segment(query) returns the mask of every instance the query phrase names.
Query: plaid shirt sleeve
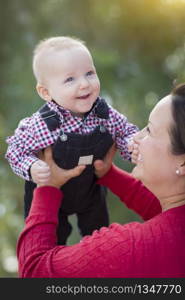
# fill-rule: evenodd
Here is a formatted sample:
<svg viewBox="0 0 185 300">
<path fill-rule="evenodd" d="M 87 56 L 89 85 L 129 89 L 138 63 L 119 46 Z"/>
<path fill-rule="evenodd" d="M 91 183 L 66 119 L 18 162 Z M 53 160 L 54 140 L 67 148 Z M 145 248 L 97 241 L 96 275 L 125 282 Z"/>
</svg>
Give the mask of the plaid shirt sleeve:
<svg viewBox="0 0 185 300">
<path fill-rule="evenodd" d="M 111 107 L 109 107 L 109 118 L 110 116 L 109 122 L 110 130 L 115 140 L 117 148 L 120 150 L 120 153 L 123 158 L 127 160 L 131 160 L 131 156 L 128 150 L 128 143 L 135 133 L 139 131 L 138 127 L 135 125 L 129 122 L 125 116 L 117 111 Z"/>
<path fill-rule="evenodd" d="M 8 144 L 8 148 L 5 157 L 8 161 L 13 171 L 19 176 L 26 180 L 31 180 L 30 172 L 29 171 L 32 164 L 38 159 L 36 155 L 36 153 L 39 149 L 38 145 L 37 140 L 33 131 L 33 119 L 31 116 L 30 118 L 26 118 L 21 121 L 20 122 L 13 136 L 7 138 L 6 141 Z"/>
</svg>

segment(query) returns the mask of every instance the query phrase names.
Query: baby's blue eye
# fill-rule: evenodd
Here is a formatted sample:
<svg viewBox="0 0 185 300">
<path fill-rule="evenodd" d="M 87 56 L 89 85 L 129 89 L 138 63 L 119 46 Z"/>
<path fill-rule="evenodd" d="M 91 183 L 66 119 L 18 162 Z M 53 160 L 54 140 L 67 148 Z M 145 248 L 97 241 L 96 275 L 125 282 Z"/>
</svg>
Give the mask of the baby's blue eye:
<svg viewBox="0 0 185 300">
<path fill-rule="evenodd" d="M 72 77 L 70 77 L 66 79 L 65 82 L 65 83 L 73 81 L 75 79 Z"/>
<path fill-rule="evenodd" d="M 94 74 L 94 72 L 92 71 L 90 71 L 85 74 L 88 76 L 90 76 Z"/>
</svg>

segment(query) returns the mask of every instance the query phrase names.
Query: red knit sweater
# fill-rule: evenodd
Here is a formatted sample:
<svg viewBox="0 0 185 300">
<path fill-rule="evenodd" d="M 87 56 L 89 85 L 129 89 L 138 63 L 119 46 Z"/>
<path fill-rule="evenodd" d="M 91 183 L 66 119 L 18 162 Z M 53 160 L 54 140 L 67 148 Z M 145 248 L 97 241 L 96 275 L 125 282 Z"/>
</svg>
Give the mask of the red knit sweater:
<svg viewBox="0 0 185 300">
<path fill-rule="evenodd" d="M 24 229 L 19 238 L 17 248 L 17 254 L 19 262 L 19 273 L 20 277 L 53 277 L 57 278 L 78 277 L 84 278 L 89 277 L 110 277 L 114 278 L 123 277 L 132 277 L 157 278 L 164 277 L 168 278 L 181 277 L 185 277 L 185 206 L 170 209 L 162 213 L 159 201 L 142 184 L 127 173 L 113 166 L 109 172 L 98 182 L 108 187 L 130 208 L 141 215 L 144 220 L 149 220 L 143 223 L 133 222 L 126 225 L 122 225 L 115 223 L 98 231 L 94 231 L 93 235 L 84 237 L 78 244 L 70 246 L 57 246 L 56 231 L 58 219 L 58 212 L 63 195 L 59 189 L 52 187 L 40 187 L 35 190 L 31 209 Z"/>
</svg>

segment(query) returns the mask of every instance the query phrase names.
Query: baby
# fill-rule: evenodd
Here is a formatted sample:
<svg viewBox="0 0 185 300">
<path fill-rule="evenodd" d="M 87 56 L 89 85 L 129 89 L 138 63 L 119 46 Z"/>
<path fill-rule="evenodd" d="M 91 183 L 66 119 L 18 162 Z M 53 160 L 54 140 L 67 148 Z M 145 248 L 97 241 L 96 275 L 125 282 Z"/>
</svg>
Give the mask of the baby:
<svg viewBox="0 0 185 300">
<path fill-rule="evenodd" d="M 138 130 L 136 126 L 128 122 L 127 118 L 107 104 L 105 100 L 100 97 L 100 84 L 91 54 L 83 41 L 74 38 L 59 36 L 43 40 L 35 48 L 33 59 L 33 69 L 37 82 L 36 88 L 39 95 L 47 103 L 30 117 L 21 120 L 13 136 L 7 138 L 8 147 L 6 157 L 15 173 L 25 179 L 25 218 L 29 214 L 33 191 L 38 183 L 47 183 L 50 173 L 49 166 L 38 158 L 39 151 L 51 145 L 54 159 L 58 166 L 67 169 L 72 168 L 79 164 L 85 164 L 86 168 L 82 174 L 66 183 L 62 188 L 64 196 L 59 215 L 59 222 L 57 234 L 59 244 L 66 244 L 67 239 L 71 232 L 72 227 L 68 220 L 69 215 L 76 213 L 81 236 L 90 234 L 96 229 L 109 225 L 109 218 L 105 199 L 107 190 L 96 183 L 96 178 L 93 168 L 93 162 L 97 159 L 102 159 L 114 141 L 124 159 L 130 160 L 130 153 L 127 146 L 130 139 Z"/>
</svg>

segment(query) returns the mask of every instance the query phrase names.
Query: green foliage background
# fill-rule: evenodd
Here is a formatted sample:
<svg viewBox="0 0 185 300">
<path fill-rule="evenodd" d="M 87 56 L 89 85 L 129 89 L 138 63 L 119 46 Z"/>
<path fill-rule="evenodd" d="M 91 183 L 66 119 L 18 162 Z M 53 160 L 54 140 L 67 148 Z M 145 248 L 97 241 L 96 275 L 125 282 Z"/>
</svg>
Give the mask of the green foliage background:
<svg viewBox="0 0 185 300">
<path fill-rule="evenodd" d="M 130 121 L 136 124 L 141 128 L 146 124 L 149 113 L 157 101 L 171 90 L 175 78 L 177 82 L 185 81 L 185 52 L 184 48 L 185 36 L 185 0 L 179 0 L 56 0 L 40 0 L 36 1 L 28 0 L 0 0 L 1 22 L 0 30 L 1 34 L 0 61 L 1 72 L 0 117 L 0 277 L 17 277 L 15 259 L 17 238 L 24 225 L 23 214 L 23 181 L 13 173 L 4 157 L 7 146 L 4 139 L 13 133 L 18 124 L 19 120 L 31 114 L 41 106 L 43 102 L 36 93 L 35 88 L 36 83 L 32 73 L 32 54 L 34 46 L 41 39 L 52 36 L 61 35 L 76 36 L 85 41 L 92 53 L 101 82 L 101 94 L 109 99 L 114 107 L 127 116 Z M 123 223 L 138 220 L 138 216 L 130 212 L 109 192 L 108 200 L 111 222 L 119 222 Z M 74 231 L 68 243 L 72 244 L 80 240 L 76 227 L 76 220 L 72 216 Z M 131 163 L 121 161 L 119 153 L 114 160 L 120 167 L 130 171 L 132 167 Z"/>
</svg>

